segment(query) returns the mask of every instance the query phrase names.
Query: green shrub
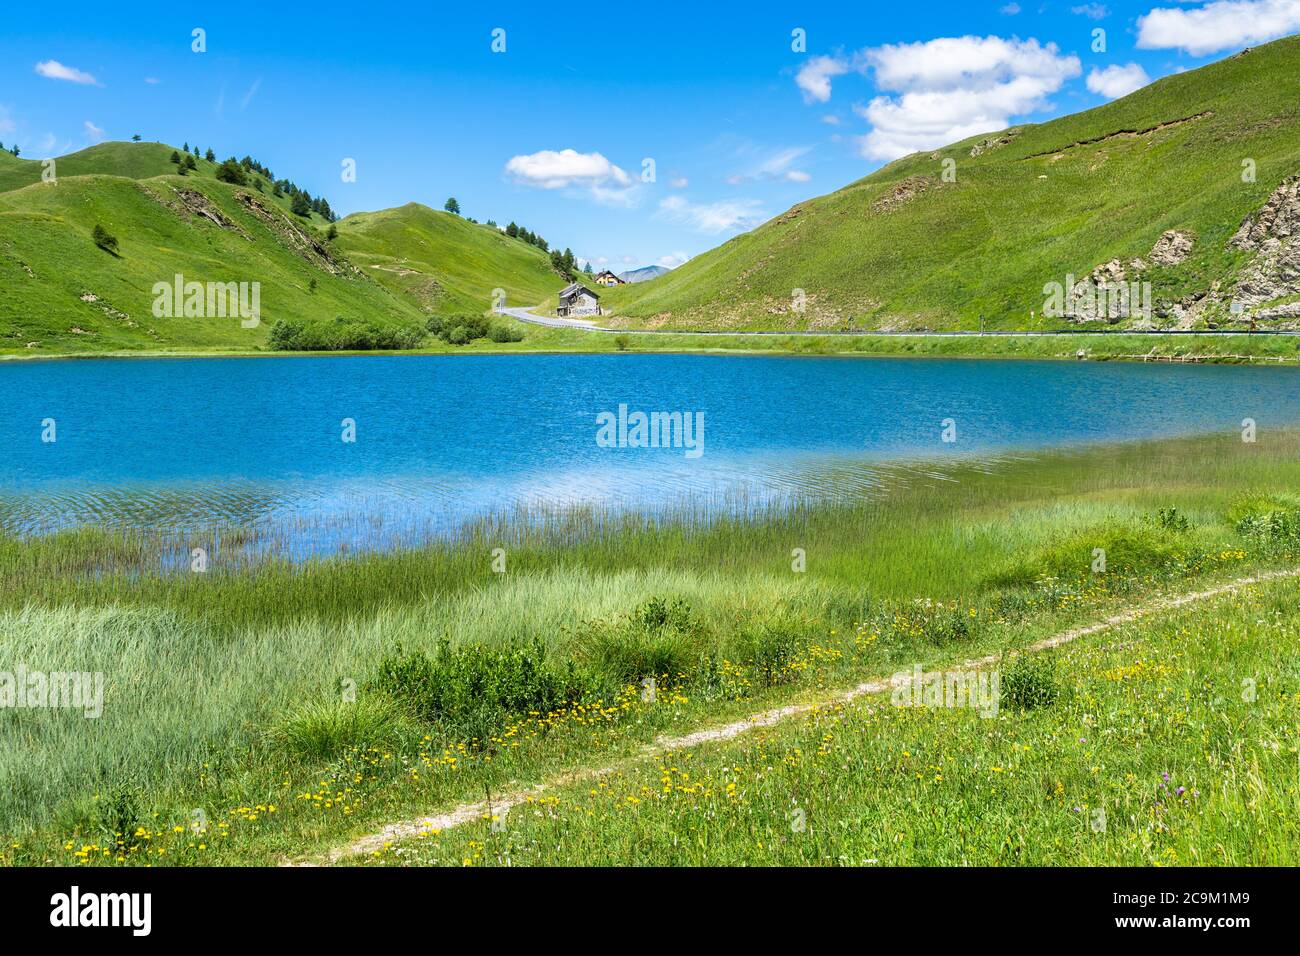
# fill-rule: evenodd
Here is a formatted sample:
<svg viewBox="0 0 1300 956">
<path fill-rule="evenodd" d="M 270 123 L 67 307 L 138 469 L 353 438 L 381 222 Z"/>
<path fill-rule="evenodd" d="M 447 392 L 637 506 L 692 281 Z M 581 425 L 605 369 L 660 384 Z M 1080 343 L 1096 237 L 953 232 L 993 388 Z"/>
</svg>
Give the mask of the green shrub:
<svg viewBox="0 0 1300 956">
<path fill-rule="evenodd" d="M 299 757 L 319 761 L 333 760 L 353 748 L 362 750 L 393 741 L 403 731 L 403 712 L 390 700 L 381 694 L 364 694 L 352 703 L 341 700 L 311 701 L 298 706 L 272 734 L 273 739 L 287 750 Z"/>
<path fill-rule="evenodd" d="M 594 671 L 622 684 L 639 682 L 646 678 L 665 679 L 674 682 L 691 673 L 702 657 L 701 636 L 702 626 L 693 618 L 690 605 L 681 599 L 668 600 L 655 596 L 636 608 L 626 618 L 608 624 L 604 622 L 587 622 L 579 634 L 578 655 Z"/>
<path fill-rule="evenodd" d="M 596 686 L 569 661 L 562 670 L 551 667 L 547 659 L 545 646 L 540 640 L 525 644 L 514 644 L 502 649 L 478 646 L 455 649 L 444 641 L 432 656 L 421 651 L 407 653 L 401 648 L 381 661 L 369 686 L 397 700 L 415 719 L 438 726 L 454 738 L 481 741 L 500 731 L 508 720 L 534 711 L 544 714 L 566 703 L 588 698 Z"/>
<path fill-rule="evenodd" d="M 118 248 L 118 239 L 112 235 L 100 224 L 96 224 L 93 228 L 92 233 L 92 239 L 96 246 L 115 255 Z"/>
<path fill-rule="evenodd" d="M 1049 656 L 1024 654 L 1013 659 L 1010 667 L 1003 670 L 1000 677 L 1000 697 L 1003 706 L 1024 710 L 1052 705 L 1061 694 L 1054 662 Z"/>
<path fill-rule="evenodd" d="M 491 325 L 488 336 L 494 343 L 510 343 L 519 342 L 524 339 L 524 334 L 522 330 L 500 323 L 495 323 Z"/>
<path fill-rule="evenodd" d="M 448 344 L 462 345 L 488 336 L 493 327 L 487 318 L 481 315 L 465 314 L 457 314 L 443 317 L 433 316 L 426 321 L 426 327 L 429 332 Z M 497 341 L 518 341 L 518 339 L 507 339 L 503 340 L 493 339 Z"/>
<path fill-rule="evenodd" d="M 318 351 L 335 351 L 406 350 L 419 347 L 423 339 L 423 332 L 416 328 L 380 326 L 372 323 L 355 322 L 340 316 L 331 324 L 312 323 L 283 319 L 275 321 L 268 334 L 268 346 L 275 350 Z"/>
<path fill-rule="evenodd" d="M 1165 530 L 1176 532 L 1186 532 L 1190 527 L 1188 518 L 1173 507 L 1159 509 L 1156 518 L 1156 523 Z"/>
<path fill-rule="evenodd" d="M 789 623 L 778 621 L 770 621 L 743 633 L 738 642 L 738 655 L 743 661 L 751 662 L 762 686 L 770 687 L 793 682 L 797 675 L 789 666 L 796 657 L 803 643 L 801 630 Z"/>
</svg>

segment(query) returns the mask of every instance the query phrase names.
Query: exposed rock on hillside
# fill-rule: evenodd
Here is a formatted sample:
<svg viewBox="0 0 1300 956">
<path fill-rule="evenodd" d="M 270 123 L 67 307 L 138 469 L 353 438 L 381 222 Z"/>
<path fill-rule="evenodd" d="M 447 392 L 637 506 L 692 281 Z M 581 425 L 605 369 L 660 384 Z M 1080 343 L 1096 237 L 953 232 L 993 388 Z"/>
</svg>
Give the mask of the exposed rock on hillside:
<svg viewBox="0 0 1300 956">
<path fill-rule="evenodd" d="M 1242 272 L 1235 291 L 1234 302 L 1250 309 L 1284 298 L 1300 295 L 1300 175 L 1293 175 L 1284 181 L 1271 195 L 1259 211 L 1247 217 L 1229 243 L 1229 247 L 1256 252 L 1255 257 Z M 1300 302 L 1288 302 L 1253 312 L 1251 317 L 1260 320 L 1300 317 Z"/>
<path fill-rule="evenodd" d="M 284 213 L 252 193 L 240 192 L 236 196 L 244 206 L 279 236 L 282 242 L 309 263 L 333 275 L 349 278 L 362 277 L 363 273 L 347 259 L 336 257 L 327 246 L 315 239 Z"/>
<path fill-rule="evenodd" d="M 878 197 L 873 204 L 874 209 L 883 211 L 893 208 L 909 201 L 921 192 L 934 186 L 936 181 L 924 176 L 911 176 L 895 184 Z"/>
<path fill-rule="evenodd" d="M 1149 255 L 1151 261 L 1161 265 L 1170 266 L 1178 265 L 1187 259 L 1191 252 L 1194 244 L 1194 238 L 1188 233 L 1175 230 L 1168 230 L 1162 234 L 1153 247 Z M 1134 260 L 1135 264 L 1141 260 Z"/>
</svg>

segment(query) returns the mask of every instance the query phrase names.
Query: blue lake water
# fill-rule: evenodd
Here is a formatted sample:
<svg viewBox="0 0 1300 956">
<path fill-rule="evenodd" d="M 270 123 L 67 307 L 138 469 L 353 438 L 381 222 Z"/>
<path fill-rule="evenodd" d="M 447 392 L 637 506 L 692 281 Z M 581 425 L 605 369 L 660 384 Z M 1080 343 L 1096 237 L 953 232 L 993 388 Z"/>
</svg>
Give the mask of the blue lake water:
<svg viewBox="0 0 1300 956">
<path fill-rule="evenodd" d="M 623 354 L 558 356 L 395 356 L 295 358 L 99 360 L 0 363 L 0 526 L 26 534 L 82 523 L 191 528 L 218 522 L 302 528 L 293 550 L 326 550 L 349 543 L 397 544 L 440 533 L 476 516 L 530 505 L 652 510 L 686 499 L 708 509 L 871 487 L 876 463 L 893 459 L 939 459 L 972 454 L 992 457 L 1050 446 L 1237 430 L 1246 417 L 1267 428 L 1300 426 L 1300 370 L 1179 365 Z M 677 448 L 605 447 L 597 439 L 600 413 L 618 414 L 620 404 L 634 411 L 703 413 L 702 455 Z M 943 420 L 955 421 L 956 442 L 942 442 Z M 343 442 L 343 419 L 355 421 L 356 441 Z M 54 421 L 55 442 L 41 441 L 47 418 Z"/>
</svg>

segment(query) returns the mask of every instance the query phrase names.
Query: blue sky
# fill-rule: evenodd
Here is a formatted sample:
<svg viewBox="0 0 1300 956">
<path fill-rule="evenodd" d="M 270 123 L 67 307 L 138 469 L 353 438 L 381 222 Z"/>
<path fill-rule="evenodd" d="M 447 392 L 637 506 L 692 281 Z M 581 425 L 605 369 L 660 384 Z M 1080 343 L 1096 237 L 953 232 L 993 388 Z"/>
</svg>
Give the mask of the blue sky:
<svg viewBox="0 0 1300 956">
<path fill-rule="evenodd" d="M 250 154 L 346 213 L 419 201 L 438 208 L 453 194 L 468 217 L 524 224 L 560 247 L 617 270 L 654 263 L 676 265 L 804 199 L 838 189 L 899 155 L 1013 123 L 1040 120 L 1098 105 L 1161 76 L 1218 59 L 1248 45 L 1300 31 L 1300 0 L 1219 0 L 1215 3 L 998 0 L 930 1 L 910 4 L 676 3 L 559 6 L 539 4 L 331 4 L 257 6 L 80 3 L 8 5 L 0 45 L 0 138 L 33 159 L 65 153 L 104 139 L 143 138 L 211 147 L 221 156 Z M 342 162 L 356 160 L 356 182 L 342 182 Z M 205 30 L 206 52 L 192 51 L 194 29 Z M 504 52 L 493 52 L 494 30 L 504 30 Z M 1097 29 L 1105 30 L 1105 51 L 1095 51 Z"/>
</svg>

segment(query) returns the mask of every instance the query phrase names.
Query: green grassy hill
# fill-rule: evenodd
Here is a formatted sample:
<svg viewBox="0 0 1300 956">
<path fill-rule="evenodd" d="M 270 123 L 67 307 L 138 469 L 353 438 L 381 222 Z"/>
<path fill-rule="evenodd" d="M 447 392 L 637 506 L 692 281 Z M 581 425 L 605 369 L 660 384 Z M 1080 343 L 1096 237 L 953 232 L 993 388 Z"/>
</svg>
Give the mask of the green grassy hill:
<svg viewBox="0 0 1300 956">
<path fill-rule="evenodd" d="M 56 160 L 57 182 L 41 182 L 42 163 L 0 154 L 0 352 L 41 355 L 148 349 L 257 349 L 266 347 L 269 330 L 279 318 L 330 329 L 422 330 L 425 314 L 482 313 L 491 305 L 491 290 L 504 287 L 511 303 L 538 304 L 563 283 L 540 250 L 488 227 L 412 204 L 400 209 L 354 216 L 338 223 L 339 237 L 329 240 L 325 219 L 292 215 L 288 196 L 275 197 L 270 182 L 254 173 L 244 188 L 216 180 L 217 164 L 198 159 L 197 169 L 182 178 L 169 160 L 174 148 L 161 143 L 105 143 Z M 245 329 L 238 318 L 155 316 L 155 283 L 172 282 L 178 273 L 188 281 L 260 283 L 261 324 Z M 91 236 L 97 224 L 119 240 L 115 253 L 98 247 Z"/>
<path fill-rule="evenodd" d="M 339 222 L 339 247 L 370 276 L 400 296 L 429 311 L 481 313 L 493 305 L 493 289 L 504 289 L 508 305 L 533 306 L 553 297 L 565 282 L 551 267 L 548 255 L 536 247 L 505 235 L 493 226 L 469 222 L 455 215 L 412 202 L 399 208 L 351 215 Z"/>
<path fill-rule="evenodd" d="M 909 155 L 830 195 L 812 199 L 653 281 L 610 289 L 601 303 L 618 311 L 628 326 L 725 329 L 977 328 L 982 315 L 990 328 L 1063 327 L 1065 320 L 1043 322 L 1044 284 L 1087 275 L 1101 263 L 1145 257 L 1147 270 L 1126 269 L 1127 279 L 1151 281 L 1157 326 L 1227 318 L 1224 298 L 1190 308 L 1191 296 L 1213 289 L 1217 280 L 1226 294 L 1251 255 L 1226 245 L 1244 217 L 1260 207 L 1284 178 L 1300 170 L 1300 37 L 1290 37 L 1193 71 L 1166 77 L 1127 97 L 1076 115 L 967 140 L 936 151 Z M 1189 232 L 1196 242 L 1188 259 L 1177 266 L 1161 266 L 1149 259 L 1154 243 L 1170 229 Z M 807 307 L 801 312 L 792 306 L 794 290 L 803 289 Z M 955 160 L 955 182 L 943 181 L 945 159 Z M 1245 160 L 1255 163 L 1255 182 L 1242 182 Z"/>
</svg>

